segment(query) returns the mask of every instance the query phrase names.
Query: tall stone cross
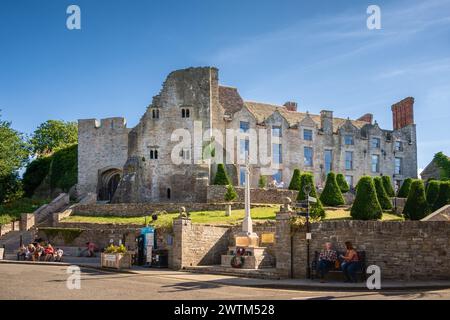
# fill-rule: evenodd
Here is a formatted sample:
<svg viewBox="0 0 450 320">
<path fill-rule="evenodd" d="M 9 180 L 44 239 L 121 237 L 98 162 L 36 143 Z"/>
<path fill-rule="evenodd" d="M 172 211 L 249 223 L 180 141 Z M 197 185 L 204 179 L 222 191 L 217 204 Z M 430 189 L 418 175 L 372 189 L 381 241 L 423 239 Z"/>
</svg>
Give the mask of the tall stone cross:
<svg viewBox="0 0 450 320">
<path fill-rule="evenodd" d="M 246 170 L 245 181 L 245 215 L 242 226 L 242 231 L 248 235 L 249 235 L 253 234 L 252 221 L 250 211 L 250 156 L 247 156 L 245 166 Z"/>
</svg>

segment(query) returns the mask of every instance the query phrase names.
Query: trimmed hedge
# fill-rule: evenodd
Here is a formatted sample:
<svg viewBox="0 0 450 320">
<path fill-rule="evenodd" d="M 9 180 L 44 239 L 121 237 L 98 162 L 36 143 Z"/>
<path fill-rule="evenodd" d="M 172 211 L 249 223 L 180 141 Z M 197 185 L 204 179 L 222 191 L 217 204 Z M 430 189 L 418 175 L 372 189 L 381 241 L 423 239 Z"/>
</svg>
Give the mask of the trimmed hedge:
<svg viewBox="0 0 450 320">
<path fill-rule="evenodd" d="M 430 206 L 434 206 L 435 203 L 439 195 L 440 187 L 440 181 L 434 180 L 433 180 L 429 182 L 426 189 L 426 197 L 427 201 Z"/>
<path fill-rule="evenodd" d="M 311 191 L 310 196 L 316 198 L 317 200 L 316 204 L 311 204 L 311 209 L 310 216 L 313 218 L 325 218 L 326 214 L 322 204 L 318 196 L 317 195 L 317 191 L 315 187 L 314 178 L 314 176 L 310 173 L 303 173 L 300 178 L 300 186 L 297 198 L 297 201 L 302 201 L 306 200 L 306 197 L 303 191 L 303 189 L 305 185 L 309 185 L 311 187 Z"/>
<path fill-rule="evenodd" d="M 440 188 L 438 196 L 436 200 L 433 205 L 433 211 L 435 211 L 450 203 L 450 182 L 446 181 L 444 183 L 444 181 L 440 183 Z"/>
<path fill-rule="evenodd" d="M 390 176 L 382 176 L 382 183 L 385 190 L 388 196 L 392 198 L 393 197 L 395 197 L 395 190 L 394 190 Z"/>
<path fill-rule="evenodd" d="M 293 175 L 290 182 L 288 189 L 291 190 L 301 191 L 301 173 L 299 169 L 294 169 Z"/>
<path fill-rule="evenodd" d="M 403 215 L 408 219 L 413 220 L 419 220 L 427 216 L 431 211 L 426 199 L 424 182 L 421 180 L 414 180 L 411 185 L 411 188 L 403 211 Z"/>
<path fill-rule="evenodd" d="M 374 179 L 374 183 L 377 195 L 378 200 L 383 210 L 391 210 L 392 208 L 392 204 L 390 199 L 383 185 L 383 181 L 381 177 L 375 177 Z"/>
<path fill-rule="evenodd" d="M 218 164 L 216 173 L 213 184 L 216 185 L 230 185 L 231 183 L 229 178 L 225 170 L 225 168 L 223 164 Z"/>
<path fill-rule="evenodd" d="M 341 174 L 337 174 L 336 179 L 338 185 L 340 189 L 342 194 L 349 192 L 350 190 L 350 188 L 346 180 L 344 175 L 340 173 Z"/>
<path fill-rule="evenodd" d="M 408 197 L 412 182 L 413 182 L 413 179 L 411 178 L 406 178 L 403 183 L 398 192 L 397 197 L 402 198 L 406 198 Z"/>
<path fill-rule="evenodd" d="M 370 176 L 363 176 L 359 181 L 356 188 L 357 192 L 355 200 L 353 205 L 351 209 L 351 218 L 359 220 L 373 220 L 382 218 L 382 209 L 377 196 L 375 186 L 373 180 Z"/>
<path fill-rule="evenodd" d="M 341 190 L 337 183 L 336 178 L 336 176 L 334 172 L 330 172 L 327 176 L 326 184 L 324 189 L 320 197 L 321 202 L 326 205 L 329 206 L 335 206 L 344 205 L 345 201 L 342 195 Z"/>
</svg>

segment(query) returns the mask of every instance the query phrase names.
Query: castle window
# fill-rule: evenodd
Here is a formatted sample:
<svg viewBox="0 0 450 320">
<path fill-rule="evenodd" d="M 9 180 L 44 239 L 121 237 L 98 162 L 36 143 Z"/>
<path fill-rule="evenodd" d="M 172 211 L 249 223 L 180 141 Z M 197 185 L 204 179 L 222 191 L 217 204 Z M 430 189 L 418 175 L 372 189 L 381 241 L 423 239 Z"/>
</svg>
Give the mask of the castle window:
<svg viewBox="0 0 450 320">
<path fill-rule="evenodd" d="M 402 175 L 402 158 L 400 158 L 396 157 L 395 160 L 395 174 L 398 175 Z"/>
<path fill-rule="evenodd" d="M 157 158 L 158 160 L 158 150 L 156 149 L 151 149 L 150 152 L 150 159 L 156 160 Z"/>
<path fill-rule="evenodd" d="M 313 148 L 309 147 L 304 147 L 304 165 L 309 167 L 313 166 Z"/>
<path fill-rule="evenodd" d="M 372 173 L 379 173 L 380 169 L 380 156 L 378 155 L 372 155 L 371 168 Z"/>
<path fill-rule="evenodd" d="M 372 138 L 371 143 L 372 148 L 375 149 L 379 149 L 381 144 L 381 142 L 380 138 Z"/>
<path fill-rule="evenodd" d="M 171 189 L 169 188 L 167 188 L 167 199 L 169 199 L 170 201 L 171 197 Z"/>
<path fill-rule="evenodd" d="M 275 137 L 282 137 L 282 130 L 281 126 L 273 126 L 272 129 L 272 136 Z"/>
<path fill-rule="evenodd" d="M 396 141 L 395 144 L 395 151 L 403 151 L 403 145 L 402 141 Z"/>
<path fill-rule="evenodd" d="M 182 108 L 181 113 L 182 118 L 190 118 L 190 109 L 184 108 Z"/>
<path fill-rule="evenodd" d="M 312 141 L 313 139 L 313 131 L 309 129 L 304 129 L 303 132 L 303 139 L 306 141 Z"/>
<path fill-rule="evenodd" d="M 345 152 L 345 169 L 348 170 L 353 170 L 353 152 L 347 152 L 349 151 Z"/>
<path fill-rule="evenodd" d="M 353 176 L 347 175 L 345 177 L 346 181 L 350 188 L 353 188 L 354 187 Z"/>
<path fill-rule="evenodd" d="M 326 150 L 324 151 L 325 169 L 325 173 L 327 174 L 332 171 L 332 158 L 333 158 L 332 154 L 332 150 Z"/>
<path fill-rule="evenodd" d="M 241 139 L 240 142 L 240 158 L 241 160 L 245 160 L 248 158 L 249 154 L 249 146 L 250 148 L 249 141 L 250 143 L 249 139 Z"/>
<path fill-rule="evenodd" d="M 249 129 L 249 122 L 240 121 L 240 132 L 243 133 L 247 133 Z"/>
<path fill-rule="evenodd" d="M 153 109 L 152 112 L 152 118 L 155 119 L 159 119 L 159 109 Z"/>
<path fill-rule="evenodd" d="M 354 139 L 352 135 L 345 135 L 344 138 L 344 144 L 347 145 L 354 145 Z"/>
<path fill-rule="evenodd" d="M 281 164 L 282 162 L 282 144 L 277 144 L 275 142 L 272 146 L 272 150 L 273 162 L 275 164 Z"/>
</svg>

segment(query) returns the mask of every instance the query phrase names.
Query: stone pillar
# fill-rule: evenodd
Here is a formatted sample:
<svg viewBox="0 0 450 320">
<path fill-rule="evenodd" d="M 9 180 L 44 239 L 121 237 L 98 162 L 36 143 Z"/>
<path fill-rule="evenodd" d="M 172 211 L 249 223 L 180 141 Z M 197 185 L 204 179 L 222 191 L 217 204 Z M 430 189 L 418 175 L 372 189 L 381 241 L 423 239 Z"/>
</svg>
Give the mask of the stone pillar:
<svg viewBox="0 0 450 320">
<path fill-rule="evenodd" d="M 172 249 L 173 250 L 172 257 L 172 263 L 173 269 L 182 269 L 183 267 L 188 265 L 185 258 L 186 256 L 185 247 L 185 242 L 190 240 L 188 234 L 187 234 L 190 230 L 192 226 L 191 218 L 182 217 L 173 220 L 173 233 L 174 233 Z"/>
<path fill-rule="evenodd" d="M 34 227 L 35 223 L 35 216 L 32 212 L 31 214 L 22 214 L 21 217 L 20 226 L 20 230 L 25 231 L 27 231 L 33 227 Z"/>
<path fill-rule="evenodd" d="M 291 227 L 290 220 L 293 212 L 290 206 L 291 199 L 287 198 L 284 206 L 281 207 L 279 212 L 276 215 L 276 222 L 275 245 L 276 267 L 278 273 L 280 277 L 285 278 L 291 278 Z"/>
</svg>

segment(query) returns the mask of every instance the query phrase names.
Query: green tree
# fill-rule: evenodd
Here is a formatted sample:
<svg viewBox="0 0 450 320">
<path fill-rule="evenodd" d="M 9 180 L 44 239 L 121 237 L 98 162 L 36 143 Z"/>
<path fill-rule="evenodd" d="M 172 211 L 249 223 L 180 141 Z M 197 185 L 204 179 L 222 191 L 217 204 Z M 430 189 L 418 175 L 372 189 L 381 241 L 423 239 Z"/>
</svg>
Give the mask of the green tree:
<svg viewBox="0 0 450 320">
<path fill-rule="evenodd" d="M 300 178 L 300 189 L 297 197 L 297 201 L 306 201 L 306 196 L 303 190 L 307 184 L 311 189 L 310 196 L 316 198 L 318 202 L 311 204 L 310 211 L 311 217 L 316 218 L 325 218 L 326 214 L 322 204 L 317 194 L 317 189 L 316 191 L 314 180 L 314 176 L 310 173 L 303 173 Z"/>
<path fill-rule="evenodd" d="M 36 190 L 41 184 L 48 175 L 50 170 L 50 166 L 53 159 L 50 155 L 46 157 L 37 158 L 33 161 L 28 164 L 22 180 L 25 197 L 31 198 Z"/>
<path fill-rule="evenodd" d="M 320 197 L 321 202 L 326 205 L 329 206 L 335 206 L 344 205 L 345 201 L 342 195 L 341 190 L 336 180 L 336 176 L 334 172 L 330 172 L 327 176 L 326 184 L 322 193 Z"/>
<path fill-rule="evenodd" d="M 260 188 L 265 188 L 267 185 L 267 180 L 266 176 L 260 175 L 258 182 L 259 189 Z"/>
<path fill-rule="evenodd" d="M 301 173 L 299 169 L 294 169 L 293 175 L 290 182 L 288 189 L 290 190 L 294 190 L 299 191 L 301 187 Z"/>
<path fill-rule="evenodd" d="M 389 198 L 390 197 L 395 197 L 395 193 L 391 180 L 390 176 L 382 176 L 382 183 L 385 190 Z"/>
<path fill-rule="evenodd" d="M 357 192 L 355 200 L 351 209 L 351 216 L 353 219 L 364 220 L 373 220 L 382 218 L 382 209 L 377 196 L 375 186 L 373 180 L 370 176 L 363 176 L 359 181 L 356 188 Z"/>
<path fill-rule="evenodd" d="M 52 159 L 50 175 L 50 186 L 52 190 L 59 188 L 66 192 L 73 186 L 77 183 L 78 161 L 78 145 L 73 145 L 66 148 L 58 151 L 53 154 Z"/>
<path fill-rule="evenodd" d="M 435 180 L 431 180 L 427 185 L 426 192 L 426 197 L 427 201 L 430 206 L 433 206 L 437 199 L 439 194 L 440 186 L 440 181 Z"/>
<path fill-rule="evenodd" d="M 392 209 L 392 204 L 390 199 L 383 185 L 383 181 L 381 177 L 377 177 L 373 178 L 378 200 L 383 210 L 388 210 Z"/>
<path fill-rule="evenodd" d="M 16 172 L 0 177 L 0 203 L 9 203 L 14 201 L 20 199 L 23 195 L 22 185 L 17 172 Z"/>
<path fill-rule="evenodd" d="M 399 190 L 397 196 L 400 198 L 406 198 L 408 197 L 412 182 L 413 182 L 413 180 L 412 178 L 408 178 L 404 180 L 402 185 Z"/>
<path fill-rule="evenodd" d="M 350 191 L 350 188 L 346 180 L 344 175 L 340 173 L 341 174 L 337 174 L 336 179 L 337 182 L 341 191 L 341 193 L 345 194 L 346 193 Z"/>
<path fill-rule="evenodd" d="M 424 184 L 422 180 L 414 180 L 411 185 L 410 191 L 404 207 L 403 214 L 407 219 L 414 220 L 419 220 L 427 216 L 430 212 L 430 208 L 426 200 L 425 189 Z"/>
<path fill-rule="evenodd" d="M 449 180 L 450 178 L 450 160 L 443 152 L 439 152 L 434 156 L 434 160 L 437 165 L 441 170 L 441 179 L 444 180 Z"/>
<path fill-rule="evenodd" d="M 445 181 L 444 183 L 444 181 L 440 183 L 439 193 L 437 198 L 434 203 L 432 208 L 433 210 L 434 211 L 438 210 L 444 206 L 448 204 L 450 204 L 450 182 Z"/>
<path fill-rule="evenodd" d="M 30 140 L 34 153 L 39 156 L 51 154 L 54 152 L 77 143 L 78 137 L 78 125 L 74 122 L 66 122 L 58 120 L 48 120 L 40 125 L 34 132 Z"/>
<path fill-rule="evenodd" d="M 229 184 L 227 187 L 227 191 L 224 196 L 224 200 L 227 202 L 231 202 L 237 199 L 238 196 L 236 191 L 233 185 Z"/>
<path fill-rule="evenodd" d="M 218 164 L 216 173 L 213 184 L 216 185 L 230 185 L 231 183 L 229 178 L 225 170 L 225 168 L 223 164 Z"/>
</svg>

